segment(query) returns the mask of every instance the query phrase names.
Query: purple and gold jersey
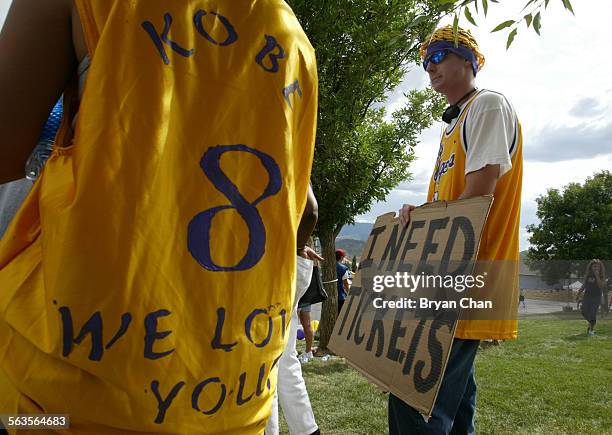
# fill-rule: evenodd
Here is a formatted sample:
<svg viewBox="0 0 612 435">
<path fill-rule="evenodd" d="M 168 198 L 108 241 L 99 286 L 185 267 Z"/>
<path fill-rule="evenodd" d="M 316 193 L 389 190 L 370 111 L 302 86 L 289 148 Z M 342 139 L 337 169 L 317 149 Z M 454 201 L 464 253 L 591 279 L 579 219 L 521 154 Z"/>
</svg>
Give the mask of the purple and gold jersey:
<svg viewBox="0 0 612 435">
<path fill-rule="evenodd" d="M 314 51 L 290 7 L 282 0 L 221 1 L 113 0 L 76 0 L 91 60 L 72 144 L 69 132 L 74 106 L 68 103 L 52 156 L 0 245 L 0 380 L 3 390 L 0 407 L 4 412 L 69 413 L 72 433 L 263 433 L 276 385 L 276 364 L 285 346 L 295 286 L 295 254 L 297 229 L 305 205 L 313 155 L 317 113 L 317 77 Z"/>
</svg>

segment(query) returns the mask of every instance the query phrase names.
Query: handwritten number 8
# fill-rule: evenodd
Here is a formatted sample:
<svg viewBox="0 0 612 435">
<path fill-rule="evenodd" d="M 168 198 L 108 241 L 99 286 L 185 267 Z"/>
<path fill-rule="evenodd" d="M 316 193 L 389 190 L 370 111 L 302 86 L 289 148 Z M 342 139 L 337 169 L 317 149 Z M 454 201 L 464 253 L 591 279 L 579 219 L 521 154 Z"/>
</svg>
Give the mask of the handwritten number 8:
<svg viewBox="0 0 612 435">
<path fill-rule="evenodd" d="M 196 215 L 188 225 L 188 248 L 191 254 L 201 266 L 210 271 L 238 271 L 250 269 L 258 263 L 265 252 L 266 232 L 265 226 L 256 206 L 265 199 L 279 192 L 282 184 L 280 169 L 272 157 L 267 154 L 242 144 L 234 145 L 220 145 L 208 149 L 200 161 L 200 165 L 206 175 L 218 191 L 222 193 L 229 201 L 231 205 L 223 205 L 208 209 Z M 215 264 L 212 259 L 210 250 L 211 242 L 210 231 L 213 218 L 218 212 L 228 209 L 235 209 L 247 225 L 249 232 L 249 238 L 247 251 L 243 258 L 235 266 L 223 266 Z M 262 194 L 251 203 L 244 198 L 235 184 L 225 175 L 220 166 L 220 157 L 227 152 L 247 152 L 257 156 L 268 173 L 269 179 L 268 185 Z"/>
</svg>

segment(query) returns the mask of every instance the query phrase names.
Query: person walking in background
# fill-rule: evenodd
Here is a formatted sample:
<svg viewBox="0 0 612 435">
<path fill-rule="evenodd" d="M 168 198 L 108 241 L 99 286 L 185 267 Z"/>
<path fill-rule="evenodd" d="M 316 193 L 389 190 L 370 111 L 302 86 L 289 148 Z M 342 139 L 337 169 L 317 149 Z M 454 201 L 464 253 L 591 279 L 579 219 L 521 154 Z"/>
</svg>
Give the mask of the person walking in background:
<svg viewBox="0 0 612 435">
<path fill-rule="evenodd" d="M 298 315 L 297 308 L 298 302 L 306 292 L 312 279 L 315 261 L 324 260 L 306 243 L 303 248 L 298 249 L 295 297 L 291 313 L 287 344 L 278 362 L 278 381 L 272 407 L 272 411 L 265 430 L 266 435 L 278 435 L 280 430 L 278 404 L 280 404 L 291 435 L 314 435 L 319 433 L 301 369 L 301 361 L 297 355 L 296 342 L 296 337 L 298 326 Z M 298 231 L 298 240 L 305 241 L 314 228 L 318 214 L 318 208 L 314 194 L 310 186 L 308 193 L 309 199 L 305 215 L 314 216 L 314 220 L 302 219 Z"/>
<path fill-rule="evenodd" d="M 345 300 L 348 294 L 350 288 L 349 279 L 350 275 L 349 268 L 343 261 L 346 256 L 346 250 L 339 248 L 335 250 L 336 260 L 337 283 L 338 295 L 338 313 L 340 313 Z"/>
<path fill-rule="evenodd" d="M 305 350 L 299 357 L 300 363 L 306 363 L 314 358 L 313 354 L 312 349 L 314 338 L 314 333 L 312 325 L 311 314 L 312 304 L 305 304 L 302 306 L 298 306 L 298 317 L 303 329 L 305 342 Z"/>
<path fill-rule="evenodd" d="M 310 282 L 306 291 L 298 303 L 298 316 L 303 329 L 298 332 L 298 339 L 305 339 L 305 351 L 299 355 L 300 363 L 306 363 L 314 358 L 312 350 L 315 332 L 318 327 L 318 321 L 313 321 L 311 317 L 312 306 L 320 303 L 326 300 L 328 296 L 323 286 L 318 261 L 315 260 L 312 276 Z M 314 239 L 309 245 L 314 245 Z M 302 335 L 300 338 L 300 332 Z"/>
<path fill-rule="evenodd" d="M 603 290 L 607 283 L 604 265 L 600 260 L 595 259 L 588 263 L 585 275 L 583 286 L 579 291 L 578 295 L 582 297 L 581 314 L 588 323 L 587 332 L 588 336 L 595 336 L 595 327 L 597 319 L 597 314 L 602 298 Z"/>
<path fill-rule="evenodd" d="M 280 431 L 280 420 L 278 407 L 279 403 L 291 435 L 315 435 L 320 433 L 312 408 L 301 368 L 303 354 L 298 358 L 295 339 L 298 327 L 298 317 L 296 305 L 307 289 L 311 280 L 313 269 L 313 261 L 324 259 L 307 246 L 304 251 L 305 255 L 298 256 L 295 300 L 288 331 L 288 342 L 278 362 L 278 377 L 277 390 L 273 402 L 272 411 L 265 430 L 265 435 L 278 435 Z M 311 347 L 312 345 L 312 327 L 311 329 Z M 312 358 L 312 351 L 309 356 Z"/>
<path fill-rule="evenodd" d="M 611 280 L 608 276 L 607 279 L 603 287 L 602 291 L 601 314 L 602 318 L 606 318 L 609 313 L 610 309 L 610 288 L 612 284 Z M 602 267 L 606 268 L 605 267 L 602 262 Z"/>
</svg>

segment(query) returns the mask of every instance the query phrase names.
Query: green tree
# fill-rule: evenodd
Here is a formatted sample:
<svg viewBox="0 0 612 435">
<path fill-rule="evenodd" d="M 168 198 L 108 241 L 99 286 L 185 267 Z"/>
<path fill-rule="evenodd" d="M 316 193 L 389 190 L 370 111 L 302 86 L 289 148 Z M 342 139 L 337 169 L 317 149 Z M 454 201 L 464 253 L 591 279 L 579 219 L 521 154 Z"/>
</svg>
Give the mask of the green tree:
<svg viewBox="0 0 612 435">
<path fill-rule="evenodd" d="M 411 91 L 407 94 L 405 106 L 389 115 L 382 106 L 391 91 L 401 82 L 409 66 L 417 60 L 419 42 L 432 31 L 439 18 L 449 8 L 434 1 L 410 0 L 354 0 L 349 2 L 324 0 L 290 0 L 289 3 L 298 17 L 317 53 L 319 80 L 319 117 L 312 180 L 313 188 L 319 204 L 319 219 L 316 232 L 322 244 L 324 281 L 335 281 L 335 238 L 344 224 L 352 223 L 355 216 L 367 212 L 374 200 L 383 200 L 390 190 L 410 175 L 408 170 L 419 133 L 432 124 L 432 114 L 442 110 L 442 99 L 431 90 Z M 330 298 L 322 305 L 320 349 L 325 350 L 337 316 L 337 286 L 333 283 L 325 286 Z"/>
<path fill-rule="evenodd" d="M 356 256 L 353 256 L 351 266 L 351 270 L 352 272 L 356 272 L 357 270 L 357 260 Z"/>
<path fill-rule="evenodd" d="M 608 171 L 602 171 L 587 179 L 584 184 L 572 183 L 566 186 L 563 190 L 549 189 L 547 193 L 536 199 L 538 207 L 537 214 L 541 224 L 528 226 L 531 246 L 527 254 L 527 260 L 530 267 L 540 270 L 548 282 L 552 284 L 563 278 L 569 278 L 569 273 L 583 274 L 588 260 L 595 258 L 612 261 L 612 174 Z"/>
</svg>

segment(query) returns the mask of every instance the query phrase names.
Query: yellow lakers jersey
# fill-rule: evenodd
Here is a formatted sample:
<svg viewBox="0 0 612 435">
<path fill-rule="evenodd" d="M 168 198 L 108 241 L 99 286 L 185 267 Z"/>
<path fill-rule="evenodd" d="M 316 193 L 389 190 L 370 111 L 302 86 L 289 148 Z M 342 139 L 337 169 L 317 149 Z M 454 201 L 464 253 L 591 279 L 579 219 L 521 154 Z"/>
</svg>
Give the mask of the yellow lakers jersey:
<svg viewBox="0 0 612 435">
<path fill-rule="evenodd" d="M 289 6 L 282 0 L 221 1 L 111 0 L 76 0 L 91 60 L 72 145 L 66 119 L 57 137 L 58 146 L 0 244 L 0 408 L 4 412 L 69 413 L 72 433 L 263 433 L 276 384 L 274 368 L 286 344 L 294 292 L 296 233 L 306 199 L 313 154 L 317 107 L 317 78 L 314 51 Z"/>
<path fill-rule="evenodd" d="M 497 311 L 495 318 L 484 320 L 460 320 L 456 330 L 455 337 L 467 339 L 512 339 L 517 337 L 517 326 L 516 313 L 519 295 L 518 269 L 519 253 L 519 234 L 522 176 L 522 137 L 521 126 L 517 119 L 514 129 L 514 140 L 509 150 L 512 168 L 498 179 L 494 194 L 494 201 L 482 234 L 477 261 L 490 269 L 488 288 L 495 289 L 486 299 L 491 300 L 496 307 L 504 307 L 505 312 Z M 483 91 L 480 91 L 469 100 L 462 110 L 456 123 L 451 129 L 443 132 L 436 162 L 429 186 L 428 201 L 447 200 L 457 200 L 465 188 L 466 149 L 471 145 L 466 142 L 464 125 L 471 106 Z"/>
</svg>

